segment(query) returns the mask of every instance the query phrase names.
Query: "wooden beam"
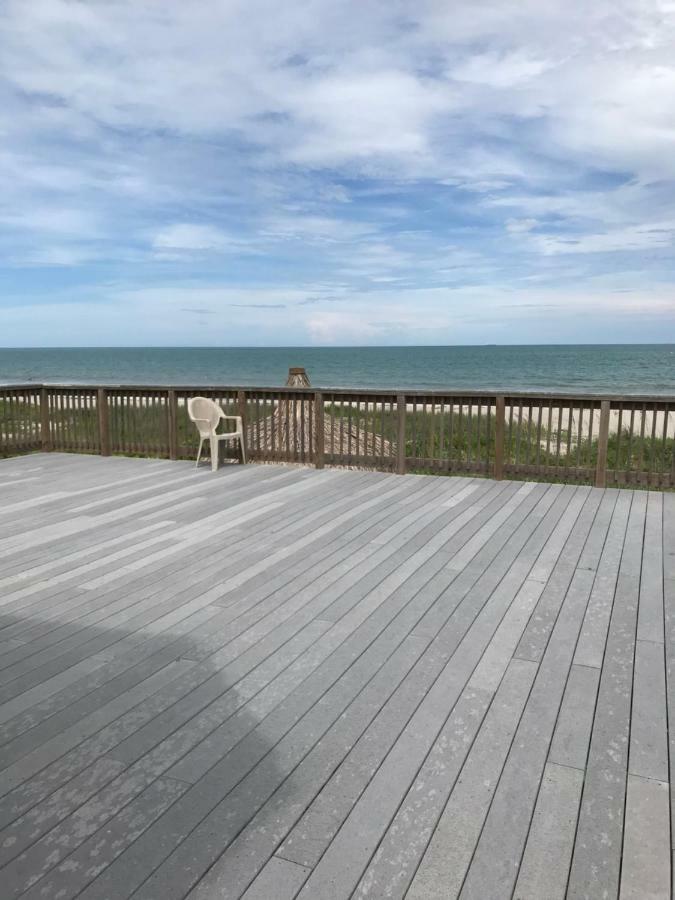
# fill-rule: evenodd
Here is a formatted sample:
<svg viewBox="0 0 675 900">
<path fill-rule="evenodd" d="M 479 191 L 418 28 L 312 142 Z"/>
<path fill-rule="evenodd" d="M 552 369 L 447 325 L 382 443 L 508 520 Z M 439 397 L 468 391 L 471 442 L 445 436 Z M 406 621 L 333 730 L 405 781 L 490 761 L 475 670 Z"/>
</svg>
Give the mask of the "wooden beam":
<svg viewBox="0 0 675 900">
<path fill-rule="evenodd" d="M 174 460 L 178 459 L 178 444 L 177 421 L 177 401 L 175 389 L 169 389 L 167 393 L 167 408 L 168 430 L 169 459 Z"/>
<path fill-rule="evenodd" d="M 50 422 L 49 409 L 49 398 L 47 389 L 43 386 L 40 391 L 40 436 L 41 450 L 48 451 L 52 449 Z"/>
<path fill-rule="evenodd" d="M 324 409 L 323 393 L 316 391 L 314 402 L 314 457 L 315 467 L 320 469 L 324 468 L 325 440 Z"/>
<path fill-rule="evenodd" d="M 237 391 L 237 402 L 238 414 L 241 418 L 242 424 L 242 439 L 244 451 L 244 457 L 248 462 L 249 456 L 249 450 L 247 442 L 247 435 L 246 431 L 247 427 L 247 403 L 246 392 L 241 389 Z M 241 462 L 245 461 L 240 458 L 240 463 Z M 240 451 L 240 456 L 241 458 L 241 449 Z"/>
<path fill-rule="evenodd" d="M 595 481 L 595 486 L 601 488 L 606 488 L 606 480 L 607 458 L 610 416 L 610 400 L 602 400 L 600 406 L 600 420 L 598 437 L 597 454 Z"/>
<path fill-rule="evenodd" d="M 397 457 L 396 470 L 397 474 L 405 474 L 406 470 L 406 398 L 404 394 L 397 394 Z"/>
<path fill-rule="evenodd" d="M 505 423 L 505 397 L 502 395 L 497 395 L 495 405 L 495 429 L 494 470 L 493 475 L 496 480 L 503 480 L 504 455 Z"/>
<path fill-rule="evenodd" d="M 98 388 L 97 393 L 97 403 L 99 434 L 99 451 L 101 456 L 111 456 L 111 451 L 109 425 L 109 413 L 107 392 L 105 388 Z"/>
</svg>

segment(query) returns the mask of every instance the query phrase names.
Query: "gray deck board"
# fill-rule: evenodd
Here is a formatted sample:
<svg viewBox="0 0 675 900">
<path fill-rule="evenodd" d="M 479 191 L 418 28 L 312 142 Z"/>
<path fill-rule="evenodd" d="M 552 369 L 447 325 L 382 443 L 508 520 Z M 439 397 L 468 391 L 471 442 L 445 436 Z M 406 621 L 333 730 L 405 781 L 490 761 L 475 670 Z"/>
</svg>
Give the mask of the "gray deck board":
<svg viewBox="0 0 675 900">
<path fill-rule="evenodd" d="M 576 839 L 571 866 L 568 894 L 573 899 L 600 896 L 616 897 L 619 887 L 624 831 L 625 802 L 631 717 L 631 704 L 634 668 L 635 645 L 647 495 L 637 491 L 633 497 L 610 622 L 587 764 Z"/>
<path fill-rule="evenodd" d="M 3 896 L 33 898 L 290 900 L 477 898 L 669 898 L 675 805 L 670 779 L 675 753 L 669 722 L 675 718 L 675 495 L 567 486 L 277 466 L 225 466 L 216 473 L 182 462 L 39 453 L 0 462 L 0 881 Z"/>
</svg>

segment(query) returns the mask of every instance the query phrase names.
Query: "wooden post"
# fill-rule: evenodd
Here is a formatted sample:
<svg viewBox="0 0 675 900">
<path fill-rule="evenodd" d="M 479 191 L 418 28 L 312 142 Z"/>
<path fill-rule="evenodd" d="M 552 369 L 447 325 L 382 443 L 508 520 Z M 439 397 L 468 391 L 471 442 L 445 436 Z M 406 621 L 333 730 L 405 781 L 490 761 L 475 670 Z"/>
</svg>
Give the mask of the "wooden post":
<svg viewBox="0 0 675 900">
<path fill-rule="evenodd" d="M 175 389 L 169 389 L 167 393 L 168 440 L 169 450 L 169 456 L 170 460 L 176 460 L 178 456 L 177 411 L 177 401 Z"/>
<path fill-rule="evenodd" d="M 504 456 L 505 422 L 505 397 L 501 395 L 496 396 L 495 411 L 495 439 L 494 470 L 493 475 L 496 480 L 503 480 Z"/>
<path fill-rule="evenodd" d="M 109 425 L 109 416 L 107 392 L 105 388 L 98 388 L 97 395 L 97 404 L 99 431 L 99 440 L 100 456 L 111 456 Z"/>
<path fill-rule="evenodd" d="M 404 394 L 397 394 L 397 455 L 396 470 L 397 474 L 405 474 L 406 468 L 406 400 Z"/>
<path fill-rule="evenodd" d="M 42 387 L 40 393 L 40 441 L 42 451 L 48 451 L 52 449 L 50 429 L 49 404 L 48 392 L 46 388 Z"/>
<path fill-rule="evenodd" d="M 324 468 L 325 439 L 324 420 L 324 404 L 322 392 L 315 392 L 314 403 L 314 424 L 315 428 L 314 437 L 314 456 L 315 466 L 318 470 Z"/>
<path fill-rule="evenodd" d="M 600 418 L 598 439 L 595 486 L 599 488 L 606 488 L 606 481 L 607 458 L 610 416 L 610 400 L 602 400 L 600 407 Z"/>
<path fill-rule="evenodd" d="M 244 390 L 239 390 L 237 393 L 237 398 L 238 414 L 241 418 L 242 422 L 242 437 L 244 448 L 244 454 L 246 459 L 248 460 L 249 449 L 247 444 L 246 431 L 247 424 L 246 421 L 246 394 Z"/>
</svg>

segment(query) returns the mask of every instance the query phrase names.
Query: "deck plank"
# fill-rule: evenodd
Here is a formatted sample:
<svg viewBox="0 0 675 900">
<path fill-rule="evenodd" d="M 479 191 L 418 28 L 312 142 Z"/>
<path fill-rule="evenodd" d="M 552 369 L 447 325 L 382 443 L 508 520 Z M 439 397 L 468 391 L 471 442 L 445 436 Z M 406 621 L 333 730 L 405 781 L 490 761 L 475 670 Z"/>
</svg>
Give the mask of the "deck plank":
<svg viewBox="0 0 675 900">
<path fill-rule="evenodd" d="M 667 724 L 675 718 L 675 494 L 282 466 L 224 466 L 216 473 L 184 462 L 40 453 L 0 462 L 0 873 L 3 897 L 212 899 L 493 898 L 669 897 L 675 796 L 670 784 L 675 744 Z"/>
<path fill-rule="evenodd" d="M 665 647 L 667 704 L 668 723 L 675 723 L 675 493 L 663 495 L 663 553 L 664 577 Z M 672 774 L 675 770 L 675 727 L 671 724 L 669 731 L 669 752 L 671 827 L 671 845 L 675 850 L 675 787 Z M 675 865 L 673 867 L 675 880 Z"/>
<path fill-rule="evenodd" d="M 605 655 L 603 663 L 575 845 L 572 860 L 568 893 L 570 900 L 599 896 L 615 897 L 618 893 L 622 855 L 626 781 L 627 777 L 634 658 L 647 495 L 636 491 L 633 496 L 610 622 Z"/>
</svg>

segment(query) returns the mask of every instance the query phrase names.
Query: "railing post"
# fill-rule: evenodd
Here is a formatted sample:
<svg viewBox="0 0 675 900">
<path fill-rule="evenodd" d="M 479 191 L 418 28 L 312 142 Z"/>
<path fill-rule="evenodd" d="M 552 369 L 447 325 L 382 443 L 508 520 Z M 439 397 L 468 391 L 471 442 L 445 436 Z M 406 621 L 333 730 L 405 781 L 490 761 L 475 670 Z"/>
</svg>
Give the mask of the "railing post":
<svg viewBox="0 0 675 900">
<path fill-rule="evenodd" d="M 595 486 L 599 488 L 606 488 L 606 481 L 607 458 L 610 416 L 610 400 L 602 400 L 600 407 L 600 418 L 598 438 Z"/>
<path fill-rule="evenodd" d="M 323 394 L 320 392 L 315 392 L 314 401 L 314 424 L 315 428 L 314 435 L 314 458 L 315 466 L 318 470 L 324 468 L 325 439 L 324 420 L 324 407 Z"/>
<path fill-rule="evenodd" d="M 244 450 L 244 455 L 247 461 L 249 456 L 249 449 L 247 441 L 247 437 L 246 394 L 244 390 L 239 390 L 237 393 L 237 400 L 238 414 L 241 418 L 242 422 L 242 438 Z"/>
<path fill-rule="evenodd" d="M 177 401 L 175 388 L 167 390 L 167 407 L 169 456 L 170 460 L 176 460 L 178 456 L 177 411 Z"/>
<path fill-rule="evenodd" d="M 493 477 L 497 480 L 502 480 L 504 472 L 504 450 L 505 428 L 505 397 L 502 395 L 497 395 L 495 405 L 495 444 Z"/>
<path fill-rule="evenodd" d="M 404 394 L 397 394 L 397 455 L 396 470 L 397 474 L 405 474 L 406 468 L 406 399 Z"/>
<path fill-rule="evenodd" d="M 48 451 L 52 449 L 51 441 L 48 392 L 46 388 L 42 387 L 40 391 L 40 441 L 42 451 Z"/>
<path fill-rule="evenodd" d="M 109 425 L 109 413 L 107 392 L 105 388 L 98 388 L 97 395 L 97 403 L 99 434 L 99 440 L 100 456 L 111 456 Z"/>
</svg>

